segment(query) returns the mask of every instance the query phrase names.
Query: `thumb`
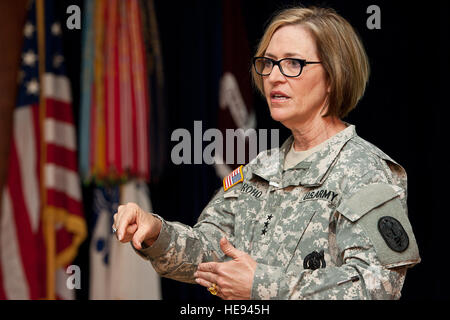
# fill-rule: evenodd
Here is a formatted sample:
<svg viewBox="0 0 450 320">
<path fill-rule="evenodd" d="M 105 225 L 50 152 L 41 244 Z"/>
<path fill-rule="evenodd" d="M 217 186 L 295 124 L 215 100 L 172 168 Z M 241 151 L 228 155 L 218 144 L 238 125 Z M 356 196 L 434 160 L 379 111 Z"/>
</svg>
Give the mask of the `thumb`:
<svg viewBox="0 0 450 320">
<path fill-rule="evenodd" d="M 134 234 L 132 240 L 133 245 L 137 250 L 141 250 L 142 248 L 142 242 L 145 240 L 146 232 L 143 227 L 139 228 L 138 228 L 136 232 Z"/>
<path fill-rule="evenodd" d="M 223 252 L 228 256 L 234 259 L 236 259 L 239 255 L 240 251 L 233 246 L 227 239 L 226 237 L 222 237 L 220 241 L 220 246 Z"/>
</svg>

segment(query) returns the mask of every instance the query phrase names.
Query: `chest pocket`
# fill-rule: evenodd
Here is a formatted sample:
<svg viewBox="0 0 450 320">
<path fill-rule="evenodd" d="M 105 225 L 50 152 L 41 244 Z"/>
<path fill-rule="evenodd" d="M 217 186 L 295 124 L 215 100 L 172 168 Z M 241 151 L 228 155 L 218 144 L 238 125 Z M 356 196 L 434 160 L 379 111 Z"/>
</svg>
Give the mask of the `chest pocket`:
<svg viewBox="0 0 450 320">
<path fill-rule="evenodd" d="M 251 183 L 245 182 L 228 194 L 224 194 L 224 197 L 230 200 L 231 206 L 230 210 L 235 216 L 234 230 L 235 234 L 235 241 L 234 246 L 238 249 L 249 253 L 251 249 L 249 236 L 253 233 L 258 217 L 262 210 L 266 199 L 265 198 L 267 190 L 256 186 Z"/>
<path fill-rule="evenodd" d="M 301 206 L 296 209 L 292 208 L 281 209 L 281 218 L 278 220 L 273 232 L 271 241 L 277 248 L 276 253 L 271 257 L 272 259 L 271 264 L 288 267 L 293 262 L 298 260 L 301 254 L 300 249 L 303 245 L 305 233 L 317 213 L 317 209 L 313 206 Z"/>
</svg>

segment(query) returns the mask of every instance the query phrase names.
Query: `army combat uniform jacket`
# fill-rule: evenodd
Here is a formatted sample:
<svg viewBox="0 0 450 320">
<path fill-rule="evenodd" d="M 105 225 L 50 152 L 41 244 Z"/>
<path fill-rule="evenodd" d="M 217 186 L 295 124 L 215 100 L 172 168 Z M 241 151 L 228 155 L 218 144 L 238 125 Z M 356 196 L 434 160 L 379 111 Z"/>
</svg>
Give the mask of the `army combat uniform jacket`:
<svg viewBox="0 0 450 320">
<path fill-rule="evenodd" d="M 224 235 L 236 248 L 249 254 L 257 263 L 251 294 L 251 299 L 399 299 L 407 269 L 420 261 L 417 245 L 407 214 L 406 193 L 406 174 L 403 168 L 377 148 L 358 136 L 353 125 L 333 136 L 322 148 L 291 169 L 283 170 L 284 158 L 293 141 L 292 135 L 281 147 L 262 152 L 253 160 L 239 170 L 240 179 L 227 189 L 223 188 L 216 194 L 203 211 L 193 228 L 176 222 L 169 222 L 158 216 L 162 221 L 162 228 L 158 238 L 153 245 L 137 253 L 150 260 L 156 271 L 162 276 L 185 282 L 195 283 L 193 275 L 199 263 L 211 261 L 226 261 L 230 259 L 223 254 L 218 243 Z"/>
</svg>

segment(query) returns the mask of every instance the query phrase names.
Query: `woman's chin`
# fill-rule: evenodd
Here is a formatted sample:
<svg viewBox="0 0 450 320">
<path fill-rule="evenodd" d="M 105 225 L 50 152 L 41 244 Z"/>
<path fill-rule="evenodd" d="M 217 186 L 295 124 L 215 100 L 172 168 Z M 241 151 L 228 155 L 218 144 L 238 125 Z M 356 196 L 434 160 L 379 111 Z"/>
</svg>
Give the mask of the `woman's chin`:
<svg viewBox="0 0 450 320">
<path fill-rule="evenodd" d="M 270 111 L 271 116 L 273 120 L 280 122 L 283 122 L 289 119 L 289 115 L 285 110 L 281 110 L 278 108 L 271 108 Z"/>
</svg>

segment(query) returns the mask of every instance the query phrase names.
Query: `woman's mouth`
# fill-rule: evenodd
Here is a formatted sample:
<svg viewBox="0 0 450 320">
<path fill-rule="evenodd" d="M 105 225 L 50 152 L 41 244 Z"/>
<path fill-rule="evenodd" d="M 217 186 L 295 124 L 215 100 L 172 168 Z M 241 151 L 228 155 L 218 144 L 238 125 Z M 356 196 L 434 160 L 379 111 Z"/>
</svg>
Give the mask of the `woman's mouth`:
<svg viewBox="0 0 450 320">
<path fill-rule="evenodd" d="M 290 97 L 282 92 L 278 91 L 274 91 L 270 93 L 270 98 L 272 103 L 281 103 L 285 102 L 290 99 Z"/>
</svg>

